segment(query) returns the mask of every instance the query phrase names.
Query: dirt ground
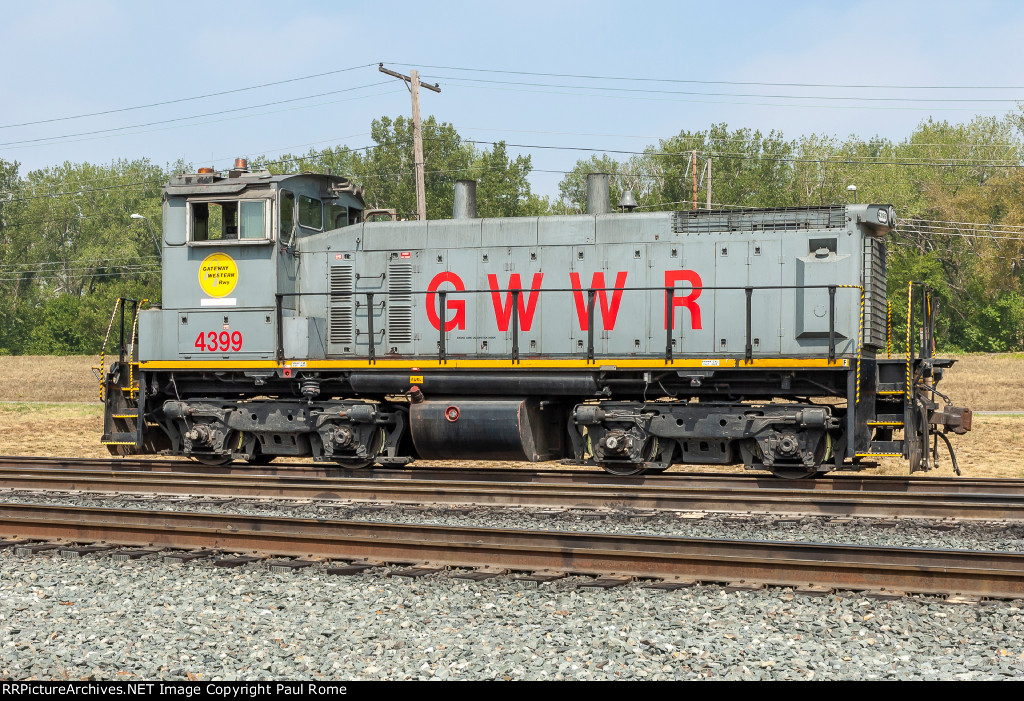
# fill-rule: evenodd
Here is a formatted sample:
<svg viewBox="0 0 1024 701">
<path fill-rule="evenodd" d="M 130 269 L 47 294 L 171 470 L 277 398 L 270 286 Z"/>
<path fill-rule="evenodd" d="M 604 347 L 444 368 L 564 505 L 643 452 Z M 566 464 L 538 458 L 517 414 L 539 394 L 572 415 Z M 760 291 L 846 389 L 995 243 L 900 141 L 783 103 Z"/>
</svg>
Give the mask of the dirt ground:
<svg viewBox="0 0 1024 701">
<path fill-rule="evenodd" d="M 84 356 L 55 357 L 0 356 L 0 455 L 45 455 L 75 457 L 105 457 L 109 454 L 99 443 L 102 425 L 97 383 L 91 370 L 99 358 Z M 973 431 L 962 437 L 952 437 L 964 475 L 1024 478 L 1024 402 L 1024 355 L 960 355 L 957 365 L 947 374 L 940 387 L 956 403 L 980 411 L 1020 411 L 1015 415 L 975 415 Z M 884 474 L 905 474 L 907 468 L 897 459 L 884 459 L 877 470 Z M 930 474 L 952 475 L 950 462 L 942 452 L 939 468 Z M 479 466 L 509 467 L 509 463 L 489 462 Z M 736 469 L 707 466 L 698 469 L 731 470 Z"/>
</svg>

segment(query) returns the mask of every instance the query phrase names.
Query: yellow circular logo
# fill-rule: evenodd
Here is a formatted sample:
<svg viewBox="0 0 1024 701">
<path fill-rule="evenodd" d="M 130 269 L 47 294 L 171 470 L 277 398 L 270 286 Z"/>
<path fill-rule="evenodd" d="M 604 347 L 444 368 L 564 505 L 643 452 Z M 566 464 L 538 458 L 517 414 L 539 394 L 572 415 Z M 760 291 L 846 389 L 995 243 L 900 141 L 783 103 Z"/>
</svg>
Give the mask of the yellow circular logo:
<svg viewBox="0 0 1024 701">
<path fill-rule="evenodd" d="M 212 297 L 223 297 L 231 293 L 236 286 L 238 279 L 238 269 L 234 260 L 229 256 L 223 253 L 213 253 L 202 262 L 199 272 L 199 282 L 202 289 L 206 294 Z"/>
</svg>

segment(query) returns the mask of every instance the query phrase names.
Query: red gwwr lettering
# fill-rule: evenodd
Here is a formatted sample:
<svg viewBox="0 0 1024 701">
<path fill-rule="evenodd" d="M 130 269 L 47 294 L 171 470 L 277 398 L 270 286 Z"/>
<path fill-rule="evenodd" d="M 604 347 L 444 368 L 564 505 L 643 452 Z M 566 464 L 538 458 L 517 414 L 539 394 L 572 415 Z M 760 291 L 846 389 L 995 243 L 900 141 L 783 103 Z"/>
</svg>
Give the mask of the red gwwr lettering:
<svg viewBox="0 0 1024 701">
<path fill-rule="evenodd" d="M 616 274 L 615 289 L 612 293 L 610 303 L 603 272 L 594 272 L 590 289 L 596 290 L 596 296 L 601 316 L 603 330 L 613 330 L 615 325 L 623 291 L 627 276 L 627 271 L 621 271 Z M 579 324 L 582 331 L 588 331 L 589 306 L 583 294 L 579 272 L 571 272 L 570 276 Z"/>
<path fill-rule="evenodd" d="M 520 275 L 516 273 L 511 274 L 504 304 L 501 299 L 497 276 L 493 274 L 488 274 L 488 283 L 494 308 L 498 330 L 504 332 L 508 330 L 513 309 L 513 295 L 512 290 L 519 290 L 518 300 L 518 312 L 520 327 L 522 331 L 530 331 L 544 274 L 539 272 L 534 274 L 529 294 L 524 296 L 523 292 Z"/>
<path fill-rule="evenodd" d="M 533 274 L 530 290 L 523 290 L 521 276 L 517 273 L 512 273 L 503 295 L 496 275 L 488 274 L 488 282 L 498 331 L 507 332 L 511 323 L 515 295 L 511 291 L 519 290 L 517 307 L 521 331 L 530 331 L 535 316 L 544 274 L 539 272 Z M 698 273 L 692 270 L 669 270 L 664 272 L 664 286 L 675 288 L 669 310 L 667 293 L 662 319 L 665 329 L 680 307 L 688 310 L 691 330 L 702 330 L 701 310 L 697 301 L 703 290 L 703 283 Z M 453 272 L 442 272 L 434 276 L 428 285 L 425 304 L 428 321 L 436 329 L 441 329 L 441 314 L 445 316 L 444 331 L 466 330 L 466 299 L 448 299 L 439 314 L 437 295 L 442 284 L 452 285 L 452 292 L 464 292 L 466 288 L 462 278 Z M 590 288 L 596 291 L 595 300 L 601 315 L 601 325 L 605 331 L 614 329 L 628 275 L 627 271 L 618 271 L 612 290 L 606 288 L 605 272 L 594 272 Z M 582 331 L 588 331 L 589 309 L 579 272 L 569 272 L 579 326 Z"/>
<path fill-rule="evenodd" d="M 441 322 L 437 308 L 436 293 L 441 284 L 446 283 L 453 285 L 455 291 L 465 291 L 465 286 L 462 280 L 457 274 L 450 272 L 443 272 L 435 276 L 428 286 L 426 298 L 426 309 L 428 320 L 434 328 L 440 330 Z M 466 300 L 446 300 L 446 309 L 441 312 L 447 316 L 447 311 L 455 311 L 454 317 L 445 321 L 445 331 L 451 331 L 456 328 L 466 330 Z"/>
<path fill-rule="evenodd" d="M 695 302 L 702 292 L 702 280 L 696 272 L 691 270 L 670 270 L 665 272 L 665 288 L 674 287 L 681 283 L 687 283 L 693 288 L 688 295 L 679 294 L 687 290 L 677 290 L 672 299 L 672 310 L 668 310 L 668 296 L 667 292 L 663 317 L 664 328 L 668 329 L 668 320 L 674 316 L 676 308 L 684 307 L 690 312 L 691 330 L 702 330 L 700 306 Z"/>
</svg>

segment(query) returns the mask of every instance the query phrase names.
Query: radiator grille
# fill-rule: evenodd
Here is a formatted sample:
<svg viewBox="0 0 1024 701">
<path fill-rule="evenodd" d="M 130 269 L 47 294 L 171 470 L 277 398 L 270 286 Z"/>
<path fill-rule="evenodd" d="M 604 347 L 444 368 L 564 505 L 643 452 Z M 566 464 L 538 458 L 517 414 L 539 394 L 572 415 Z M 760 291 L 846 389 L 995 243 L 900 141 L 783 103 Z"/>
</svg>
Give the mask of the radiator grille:
<svg viewBox="0 0 1024 701">
<path fill-rule="evenodd" d="M 412 293 L 413 269 L 411 264 L 403 263 L 390 263 L 388 270 L 388 308 L 387 324 L 389 344 L 411 343 L 413 339 L 413 302 Z"/>
<path fill-rule="evenodd" d="M 354 327 L 353 298 L 351 294 L 354 289 L 354 274 L 352 265 L 343 265 L 330 267 L 329 289 L 331 296 L 329 302 L 329 344 L 352 344 L 354 335 Z"/>
</svg>

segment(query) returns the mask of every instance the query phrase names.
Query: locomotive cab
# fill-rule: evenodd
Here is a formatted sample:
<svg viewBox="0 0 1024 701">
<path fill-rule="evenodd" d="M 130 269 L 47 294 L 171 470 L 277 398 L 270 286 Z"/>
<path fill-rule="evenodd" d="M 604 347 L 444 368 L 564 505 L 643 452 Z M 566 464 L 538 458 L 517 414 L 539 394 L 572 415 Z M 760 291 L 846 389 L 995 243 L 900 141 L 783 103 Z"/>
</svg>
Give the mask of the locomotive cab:
<svg viewBox="0 0 1024 701">
<path fill-rule="evenodd" d="M 225 176 L 208 173 L 186 174 L 173 178 L 164 189 L 162 309 L 144 310 L 139 317 L 140 361 L 275 360 L 276 327 L 297 315 L 297 282 L 300 260 L 297 248 L 302 239 L 360 221 L 363 207 L 361 192 L 344 178 L 319 175 L 276 176 L 266 172 L 248 172 L 243 162 Z"/>
</svg>

